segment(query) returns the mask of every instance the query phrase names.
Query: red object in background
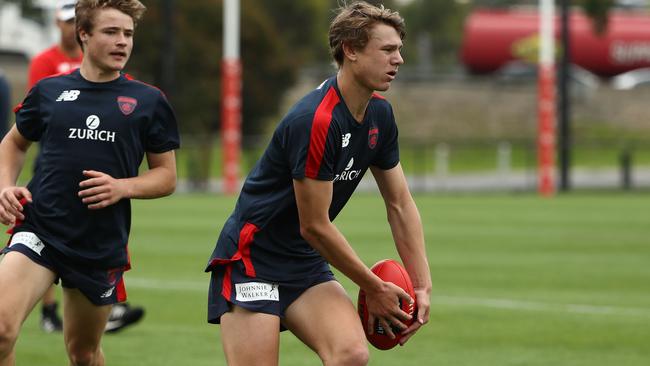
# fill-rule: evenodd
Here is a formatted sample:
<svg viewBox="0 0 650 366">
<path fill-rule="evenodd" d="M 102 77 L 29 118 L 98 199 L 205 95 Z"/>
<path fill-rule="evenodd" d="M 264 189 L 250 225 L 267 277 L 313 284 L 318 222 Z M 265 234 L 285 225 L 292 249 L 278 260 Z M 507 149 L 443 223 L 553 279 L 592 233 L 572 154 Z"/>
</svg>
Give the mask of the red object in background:
<svg viewBox="0 0 650 366">
<path fill-rule="evenodd" d="M 222 62 L 222 103 L 223 107 L 222 114 L 222 136 L 224 168 L 223 177 L 223 191 L 227 194 L 234 194 L 238 192 L 239 176 L 239 167 L 241 143 L 241 80 L 242 66 L 239 59 L 227 59 Z"/>
<path fill-rule="evenodd" d="M 611 76 L 642 67 L 650 67 L 650 13 L 644 13 L 625 11 L 611 11 L 607 30 L 601 35 L 596 34 L 590 18 L 580 11 L 575 10 L 570 15 L 571 62 L 600 76 Z M 536 8 L 528 9 L 502 10 L 481 10 L 473 12 L 466 18 L 461 55 L 461 60 L 471 73 L 491 73 L 509 62 L 522 58 L 513 49 L 519 43 L 538 34 L 539 26 L 538 12 Z M 559 39 L 560 29 L 559 16 L 555 18 L 556 39 Z"/>
<path fill-rule="evenodd" d="M 538 122 L 538 171 L 538 190 L 541 195 L 549 197 L 555 194 L 555 131 L 555 68 L 551 65 L 544 65 L 540 67 L 538 87 L 539 85 Z"/>
</svg>

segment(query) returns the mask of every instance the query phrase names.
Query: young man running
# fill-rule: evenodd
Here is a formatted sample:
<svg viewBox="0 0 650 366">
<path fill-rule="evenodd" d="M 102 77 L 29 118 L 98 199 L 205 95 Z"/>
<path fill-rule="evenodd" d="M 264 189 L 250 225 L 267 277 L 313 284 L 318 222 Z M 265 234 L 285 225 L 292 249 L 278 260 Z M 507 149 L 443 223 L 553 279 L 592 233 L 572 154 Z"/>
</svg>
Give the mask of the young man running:
<svg viewBox="0 0 650 366">
<path fill-rule="evenodd" d="M 76 39 L 75 16 L 75 6 L 78 0 L 58 0 L 55 13 L 55 21 L 60 33 L 59 42 L 37 55 L 29 63 L 28 86 L 30 90 L 37 82 L 46 77 L 69 72 L 78 68 L 81 64 L 83 56 L 81 46 Z M 139 321 L 144 316 L 144 308 L 137 306 L 132 306 L 126 302 L 113 305 L 105 331 L 110 333 L 117 332 Z M 46 332 L 59 332 L 63 329 L 61 320 L 58 313 L 58 303 L 56 299 L 56 287 L 54 283 L 46 292 L 42 299 L 40 327 Z M 35 169 L 39 163 L 37 159 L 35 163 Z"/>
<path fill-rule="evenodd" d="M 50 285 L 60 280 L 63 287 L 64 312 L 63 329 L 66 348 L 71 365 L 105 365 L 100 343 L 112 305 L 127 298 L 122 273 L 130 268 L 127 247 L 130 225 L 130 198 L 157 198 L 171 194 L 175 188 L 176 176 L 174 150 L 180 146 L 175 117 L 169 104 L 159 90 L 131 79 L 121 72 L 131 53 L 136 22 L 141 18 L 145 8 L 138 0 L 81 0 L 76 4 L 77 40 L 82 46 L 84 55 L 80 69 L 66 75 L 43 79 L 32 88 L 23 102 L 16 109 L 16 122 L 0 145 L 0 222 L 13 225 L 13 233 L 0 267 L 0 366 L 14 365 L 14 346 L 23 322 Z M 40 163 L 27 188 L 15 185 L 31 140 L 41 143 Z M 138 176 L 138 168 L 145 155 L 150 168 Z"/>
</svg>

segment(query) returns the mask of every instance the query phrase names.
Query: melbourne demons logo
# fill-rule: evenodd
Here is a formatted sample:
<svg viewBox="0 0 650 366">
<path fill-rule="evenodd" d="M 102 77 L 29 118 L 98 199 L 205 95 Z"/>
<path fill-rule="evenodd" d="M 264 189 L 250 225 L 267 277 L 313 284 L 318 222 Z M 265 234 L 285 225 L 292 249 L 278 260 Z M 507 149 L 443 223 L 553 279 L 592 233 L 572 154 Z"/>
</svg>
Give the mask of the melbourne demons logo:
<svg viewBox="0 0 650 366">
<path fill-rule="evenodd" d="M 131 114 L 135 109 L 138 103 L 136 99 L 134 98 L 123 96 L 118 96 L 117 98 L 117 102 L 120 110 L 123 114 L 127 116 Z"/>
<path fill-rule="evenodd" d="M 370 149 L 374 149 L 376 147 L 378 139 L 378 135 L 379 131 L 377 127 L 376 126 L 372 126 L 369 130 L 368 139 L 368 145 Z"/>
</svg>

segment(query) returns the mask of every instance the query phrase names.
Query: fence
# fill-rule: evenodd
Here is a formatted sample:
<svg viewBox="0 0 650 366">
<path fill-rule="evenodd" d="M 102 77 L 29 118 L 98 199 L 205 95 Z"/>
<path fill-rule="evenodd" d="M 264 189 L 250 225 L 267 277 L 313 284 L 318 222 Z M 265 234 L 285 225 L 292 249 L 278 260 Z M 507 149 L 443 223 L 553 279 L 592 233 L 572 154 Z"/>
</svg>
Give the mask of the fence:
<svg viewBox="0 0 650 366">
<path fill-rule="evenodd" d="M 402 137 L 400 141 L 401 163 L 412 189 L 418 192 L 518 191 L 535 191 L 537 183 L 537 158 L 535 141 L 530 139 L 504 140 L 484 140 L 434 141 L 429 142 L 415 141 Z M 650 188 L 650 141 L 634 140 L 623 142 L 612 139 L 592 139 L 573 143 L 571 154 L 572 158 L 571 181 L 573 188 L 644 189 Z M 181 190 L 196 190 L 221 191 L 221 154 L 218 142 L 211 144 L 209 151 L 195 144 L 203 140 L 185 136 L 182 149 L 178 154 Z M 254 165 L 268 143 L 268 137 L 258 136 L 246 138 L 241 163 L 242 180 Z M 371 190 L 376 189 L 371 174 L 367 174 L 360 185 L 360 189 Z M 209 171 L 196 175 L 196 168 L 199 163 L 208 165 Z"/>
<path fill-rule="evenodd" d="M 414 191 L 534 191 L 537 187 L 537 155 L 535 141 L 531 140 L 474 141 L 444 142 L 428 144 L 402 144 L 402 159 L 405 172 Z M 650 187 L 650 144 L 642 141 L 634 141 L 623 143 L 609 139 L 579 141 L 572 145 L 570 182 L 573 188 L 606 188 L 637 189 Z"/>
</svg>

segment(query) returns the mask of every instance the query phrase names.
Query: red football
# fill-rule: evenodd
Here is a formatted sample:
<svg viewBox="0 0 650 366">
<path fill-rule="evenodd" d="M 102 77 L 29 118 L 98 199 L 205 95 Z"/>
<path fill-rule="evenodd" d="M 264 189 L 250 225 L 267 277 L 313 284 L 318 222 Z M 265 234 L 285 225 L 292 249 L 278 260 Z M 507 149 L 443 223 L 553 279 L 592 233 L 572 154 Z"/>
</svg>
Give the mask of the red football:
<svg viewBox="0 0 650 366">
<path fill-rule="evenodd" d="M 368 319 L 368 315 L 365 292 L 360 289 L 358 299 L 358 312 L 367 338 L 370 343 L 377 348 L 383 350 L 391 349 L 399 343 L 401 337 L 400 330 L 394 326 L 392 330 L 396 336 L 395 340 L 390 338 L 378 321 L 375 322 L 373 334 L 369 334 L 369 330 L 367 327 Z M 399 262 L 390 259 L 386 259 L 378 262 L 370 268 L 378 277 L 387 282 L 391 282 L 403 289 L 415 300 L 415 295 L 412 283 L 408 274 Z M 412 316 L 415 314 L 415 305 L 399 299 L 399 305 L 402 310 Z M 408 327 L 413 323 L 414 317 L 410 320 L 404 322 Z"/>
</svg>

